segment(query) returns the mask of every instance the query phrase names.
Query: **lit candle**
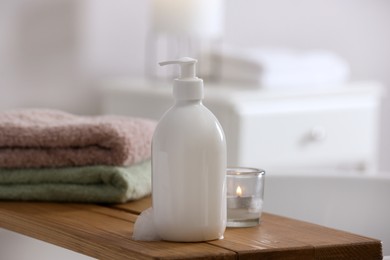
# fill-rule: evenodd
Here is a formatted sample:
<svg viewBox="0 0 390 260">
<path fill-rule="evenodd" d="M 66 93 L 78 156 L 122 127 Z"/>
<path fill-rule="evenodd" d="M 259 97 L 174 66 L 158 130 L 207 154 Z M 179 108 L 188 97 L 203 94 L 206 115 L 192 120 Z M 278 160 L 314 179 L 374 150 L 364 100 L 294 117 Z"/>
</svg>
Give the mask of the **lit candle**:
<svg viewBox="0 0 390 260">
<path fill-rule="evenodd" d="M 152 27 L 155 32 L 161 32 L 174 34 L 195 35 L 205 37 L 218 37 L 222 35 L 223 25 L 223 8 L 224 0 L 154 0 L 152 6 Z"/>
<path fill-rule="evenodd" d="M 233 212 L 236 217 L 238 212 L 239 213 L 238 215 L 243 215 L 240 217 L 247 217 L 246 211 L 247 212 L 255 213 L 260 211 L 258 210 L 261 210 L 262 202 L 261 198 L 253 196 L 254 195 L 248 196 L 242 196 L 242 188 L 238 185 L 236 191 L 236 196 L 228 196 L 227 199 L 228 217 L 228 219 L 230 215 L 231 217 Z M 234 209 L 238 209 L 239 210 L 234 210 Z"/>
<path fill-rule="evenodd" d="M 235 168 L 235 173 L 228 171 L 227 178 L 227 227 L 246 227 L 258 225 L 262 211 L 263 197 L 263 189 L 264 171 L 250 168 Z"/>
<path fill-rule="evenodd" d="M 236 191 L 236 196 L 228 196 L 227 199 L 227 207 L 232 209 L 243 208 L 249 208 L 254 207 L 255 198 L 252 196 L 242 196 L 242 188 L 239 186 L 237 186 Z"/>
</svg>

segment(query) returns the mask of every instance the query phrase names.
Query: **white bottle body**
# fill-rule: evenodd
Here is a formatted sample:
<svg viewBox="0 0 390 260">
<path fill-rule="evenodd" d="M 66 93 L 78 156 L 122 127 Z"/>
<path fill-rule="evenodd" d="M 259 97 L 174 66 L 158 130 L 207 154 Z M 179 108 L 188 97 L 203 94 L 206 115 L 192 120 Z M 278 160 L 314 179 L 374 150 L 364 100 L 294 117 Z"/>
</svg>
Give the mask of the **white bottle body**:
<svg viewBox="0 0 390 260">
<path fill-rule="evenodd" d="M 155 131 L 152 146 L 153 210 L 155 226 L 158 234 L 163 240 L 189 242 L 212 240 L 222 238 L 226 225 L 226 192 L 225 182 L 226 160 L 226 141 L 222 128 L 214 115 L 198 100 L 180 100 L 161 119 Z"/>
</svg>

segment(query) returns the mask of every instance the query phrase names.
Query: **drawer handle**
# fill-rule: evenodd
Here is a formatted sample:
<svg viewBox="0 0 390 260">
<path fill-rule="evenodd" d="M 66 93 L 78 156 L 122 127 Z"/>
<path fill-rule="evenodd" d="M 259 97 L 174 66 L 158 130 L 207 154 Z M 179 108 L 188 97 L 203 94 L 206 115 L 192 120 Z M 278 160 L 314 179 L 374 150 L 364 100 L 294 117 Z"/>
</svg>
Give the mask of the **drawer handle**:
<svg viewBox="0 0 390 260">
<path fill-rule="evenodd" d="M 306 136 L 306 141 L 311 142 L 319 142 L 325 140 L 327 136 L 327 132 L 325 128 L 322 126 L 315 126 L 313 127 L 312 127 Z"/>
</svg>

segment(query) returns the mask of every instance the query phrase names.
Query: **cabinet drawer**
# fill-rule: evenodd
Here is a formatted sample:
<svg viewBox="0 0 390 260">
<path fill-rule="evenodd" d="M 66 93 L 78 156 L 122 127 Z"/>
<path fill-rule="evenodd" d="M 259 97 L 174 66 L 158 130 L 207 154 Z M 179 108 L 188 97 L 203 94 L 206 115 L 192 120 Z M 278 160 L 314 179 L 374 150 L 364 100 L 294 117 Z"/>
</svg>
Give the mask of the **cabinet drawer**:
<svg viewBox="0 0 390 260">
<path fill-rule="evenodd" d="M 359 102 L 352 102 L 347 105 L 334 103 L 330 106 L 326 102 L 321 105 L 321 103 L 314 102 L 291 104 L 285 104 L 274 110 L 265 104 L 249 110 L 239 111 L 235 119 L 237 127 L 234 135 L 238 136 L 237 149 L 237 164 L 252 166 L 275 170 L 286 170 L 325 167 L 355 168 L 359 170 L 366 170 L 374 165 L 376 156 L 377 138 L 378 130 L 377 107 L 375 103 L 368 100 Z"/>
</svg>

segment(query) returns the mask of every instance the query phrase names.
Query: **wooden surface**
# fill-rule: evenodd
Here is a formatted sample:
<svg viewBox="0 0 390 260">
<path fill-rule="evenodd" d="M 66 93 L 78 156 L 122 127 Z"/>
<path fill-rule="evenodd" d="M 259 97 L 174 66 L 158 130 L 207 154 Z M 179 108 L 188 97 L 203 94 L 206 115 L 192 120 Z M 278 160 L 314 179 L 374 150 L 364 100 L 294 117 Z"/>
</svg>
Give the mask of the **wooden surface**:
<svg viewBox="0 0 390 260">
<path fill-rule="evenodd" d="M 74 251 L 100 259 L 303 259 L 382 259 L 382 253 L 380 241 L 324 227 L 265 213 L 263 213 L 261 226 L 249 228 L 228 228 L 225 233 L 225 239 L 201 243 L 144 242 L 131 240 L 134 223 L 139 213 L 151 205 L 150 197 L 145 199 L 125 204 L 108 206 L 88 204 L 33 203 L 19 202 L 0 202 L 0 227 L 51 243 Z"/>
</svg>

